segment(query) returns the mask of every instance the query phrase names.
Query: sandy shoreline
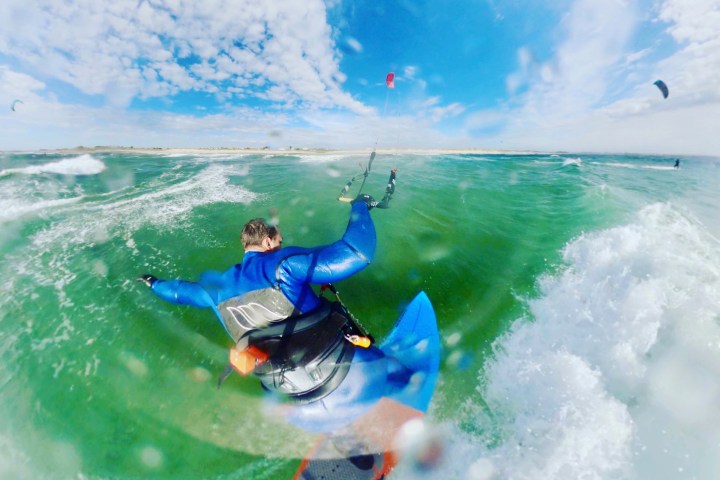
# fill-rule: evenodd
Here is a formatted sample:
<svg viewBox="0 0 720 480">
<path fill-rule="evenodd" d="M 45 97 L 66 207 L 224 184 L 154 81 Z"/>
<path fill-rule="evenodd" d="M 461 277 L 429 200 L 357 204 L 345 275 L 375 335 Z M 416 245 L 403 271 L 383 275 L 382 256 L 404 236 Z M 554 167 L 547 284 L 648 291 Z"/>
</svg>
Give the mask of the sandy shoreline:
<svg viewBox="0 0 720 480">
<path fill-rule="evenodd" d="M 224 154 L 269 155 L 363 155 L 371 154 L 372 148 L 356 149 L 302 149 L 298 148 L 292 149 L 281 149 L 218 147 L 184 148 L 168 147 L 145 148 L 125 147 L 78 147 L 63 149 L 48 149 L 38 150 L 39 153 L 72 154 L 111 153 L 162 154 L 185 155 Z M 440 148 L 377 148 L 376 154 L 410 154 L 433 155 L 462 154 L 495 155 L 530 155 L 544 152 L 526 151 L 500 150 L 465 148 L 454 149 Z"/>
</svg>

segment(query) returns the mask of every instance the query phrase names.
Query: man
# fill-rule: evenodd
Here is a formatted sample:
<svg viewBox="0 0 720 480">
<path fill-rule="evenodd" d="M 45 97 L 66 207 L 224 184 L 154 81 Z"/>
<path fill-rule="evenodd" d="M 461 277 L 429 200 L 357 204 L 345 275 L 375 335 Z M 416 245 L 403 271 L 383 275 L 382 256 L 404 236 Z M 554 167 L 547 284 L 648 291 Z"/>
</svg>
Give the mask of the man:
<svg viewBox="0 0 720 480">
<path fill-rule="evenodd" d="M 378 204 L 370 195 L 359 195 L 351 204 L 350 220 L 341 239 L 329 245 L 314 248 L 282 247 L 282 235 L 277 227 L 269 225 L 262 219 L 253 219 L 244 226 L 241 237 L 245 253 L 243 260 L 223 273 L 205 273 L 197 283 L 180 280 L 160 280 L 147 273 L 138 278 L 152 289 L 155 294 L 168 302 L 212 309 L 235 343 L 236 360 L 254 372 L 267 390 L 285 395 L 296 402 L 307 403 L 322 399 L 334 391 L 348 374 L 356 349 L 353 341 L 362 334 L 347 312 L 338 304 L 331 304 L 315 294 L 311 286 L 340 281 L 365 268 L 373 259 L 376 246 L 376 233 L 369 211 Z"/>
</svg>

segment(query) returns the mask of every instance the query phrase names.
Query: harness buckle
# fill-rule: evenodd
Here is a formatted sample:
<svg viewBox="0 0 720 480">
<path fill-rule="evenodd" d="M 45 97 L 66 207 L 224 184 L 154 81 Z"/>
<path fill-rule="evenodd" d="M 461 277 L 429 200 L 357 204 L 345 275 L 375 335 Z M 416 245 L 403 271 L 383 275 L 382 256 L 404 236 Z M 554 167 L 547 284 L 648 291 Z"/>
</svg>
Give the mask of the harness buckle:
<svg viewBox="0 0 720 480">
<path fill-rule="evenodd" d="M 356 346 L 362 348 L 369 348 L 372 343 L 371 339 L 365 336 L 354 334 L 345 334 L 344 337 L 347 341 Z"/>
<path fill-rule="evenodd" d="M 258 366 L 268 360 L 268 355 L 257 347 L 251 345 L 240 351 L 235 347 L 231 348 L 229 354 L 229 360 L 230 364 L 236 371 L 242 375 L 246 375 L 252 372 L 256 366 Z"/>
</svg>

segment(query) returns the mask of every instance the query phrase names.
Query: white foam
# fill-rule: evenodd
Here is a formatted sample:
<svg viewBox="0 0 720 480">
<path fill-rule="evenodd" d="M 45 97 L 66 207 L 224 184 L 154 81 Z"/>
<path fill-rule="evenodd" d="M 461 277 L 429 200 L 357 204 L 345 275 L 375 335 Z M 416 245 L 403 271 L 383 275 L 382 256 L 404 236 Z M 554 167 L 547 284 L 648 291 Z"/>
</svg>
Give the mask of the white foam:
<svg viewBox="0 0 720 480">
<path fill-rule="evenodd" d="M 5 222 L 18 219 L 30 215 L 49 209 L 71 205 L 81 201 L 83 196 L 71 198 L 35 201 L 29 203 L 25 200 L 13 198 L 0 198 L 0 222 Z"/>
<path fill-rule="evenodd" d="M 533 319 L 519 319 L 495 345 L 495 356 L 481 373 L 479 392 L 488 410 L 481 409 L 482 402 L 468 402 L 471 423 L 488 438 L 454 436 L 452 470 L 444 474 L 472 478 L 468 466 L 483 462 L 483 471 L 492 470 L 501 478 L 525 479 L 614 478 L 713 478 L 720 469 L 720 365 L 720 242 L 696 220 L 664 203 L 643 208 L 633 223 L 578 238 L 567 245 L 563 253 L 568 266 L 560 275 L 542 278 L 539 297 L 528 302 Z"/>
<path fill-rule="evenodd" d="M 675 170 L 675 167 L 670 165 L 663 166 L 663 165 L 637 164 L 626 163 L 610 162 L 591 162 L 595 165 L 606 166 L 615 168 L 638 169 L 660 170 L 669 171 Z"/>
<path fill-rule="evenodd" d="M 82 204 L 71 207 L 74 211 L 70 212 L 66 221 L 54 225 L 33 238 L 34 245 L 39 248 L 46 248 L 64 241 L 70 244 L 80 244 L 93 243 L 97 238 L 98 229 L 110 232 L 122 231 L 126 233 L 128 242 L 132 242 L 131 233 L 144 225 L 150 224 L 170 229 L 178 228 L 182 220 L 197 207 L 218 202 L 239 203 L 249 203 L 260 196 L 240 186 L 232 185 L 229 181 L 228 176 L 245 171 L 243 166 L 232 168 L 218 164 L 208 167 L 189 179 L 175 183 L 163 177 L 145 189 L 148 193 L 139 196 L 113 197 L 91 204 Z"/>
<path fill-rule="evenodd" d="M 254 154 L 244 153 L 203 153 L 201 154 L 181 155 L 179 154 L 174 156 L 189 156 L 195 159 L 202 160 L 200 161 L 205 162 L 209 159 L 214 162 L 219 161 L 236 161 L 248 157 L 252 157 Z"/>
<path fill-rule="evenodd" d="M 37 165 L 33 165 L 20 168 L 13 168 L 0 171 L 0 177 L 5 175 L 14 174 L 24 174 L 28 175 L 37 174 L 50 173 L 64 175 L 95 175 L 100 173 L 106 169 L 106 165 L 103 162 L 88 154 L 84 154 L 77 157 L 63 159 L 58 161 Z"/>
<path fill-rule="evenodd" d="M 333 163 L 348 160 L 354 160 L 363 159 L 361 160 L 369 159 L 369 154 L 354 154 L 350 155 L 336 154 L 306 154 L 308 155 L 301 154 L 299 157 L 299 163 Z"/>
<path fill-rule="evenodd" d="M 81 186 L 77 185 L 69 185 L 64 179 L 52 178 L 38 178 L 23 176 L 7 179 L 2 179 L 2 188 L 0 188 L 0 222 L 5 222 L 36 214 L 43 211 L 56 209 L 79 202 L 84 198 Z"/>
<path fill-rule="evenodd" d="M 582 158 L 578 157 L 576 158 L 565 158 L 563 161 L 562 165 L 565 166 L 573 165 L 578 166 L 582 165 Z"/>
<path fill-rule="evenodd" d="M 4 276 L 0 286 L 5 291 L 12 291 L 19 297 L 34 295 L 39 287 L 50 287 L 56 296 L 59 314 L 62 319 L 55 331 L 34 341 L 30 347 L 35 351 L 41 351 L 72 339 L 74 324 L 63 310 L 74 305 L 65 288 L 76 279 L 79 273 L 77 267 L 72 265 L 78 254 L 88 248 L 112 238 L 120 237 L 128 247 L 137 253 L 132 234 L 149 223 L 168 230 L 183 228 L 184 220 L 195 207 L 217 202 L 248 203 L 259 196 L 240 186 L 232 185 L 228 179 L 237 169 L 223 165 L 211 165 L 192 177 L 178 182 L 178 174 L 172 173 L 155 180 L 145 189 L 148 193 L 139 195 L 134 191 L 117 192 L 111 195 L 95 196 L 92 202 L 75 203 L 77 199 L 55 208 L 53 214 L 61 219 L 34 233 L 27 248 L 12 257 L 6 257 L 6 265 L 12 266 L 12 274 Z M 94 262 L 87 267 L 97 275 L 105 275 L 111 267 Z M 18 285 L 18 279 L 32 278 L 32 283 Z M 129 366 L 137 375 L 142 371 L 131 362 Z M 0 299 L 1 307 L 15 297 Z M 0 320 L 6 309 L 0 307 Z M 44 252 L 62 252 L 48 256 Z"/>
<path fill-rule="evenodd" d="M 7 222 L 34 215 L 47 210 L 60 211 L 64 208 L 82 201 L 85 197 L 82 193 L 82 189 L 77 187 L 70 191 L 68 185 L 62 180 L 45 179 L 40 180 L 29 177 L 23 177 L 20 181 L 11 180 L 3 181 L 3 187 L 0 196 L 0 223 Z M 105 163 L 89 155 L 82 155 L 77 157 L 64 159 L 60 161 L 25 167 L 8 169 L 0 171 L 0 177 L 15 173 L 27 175 L 51 173 L 70 176 L 83 175 L 95 175 L 106 169 Z"/>
</svg>

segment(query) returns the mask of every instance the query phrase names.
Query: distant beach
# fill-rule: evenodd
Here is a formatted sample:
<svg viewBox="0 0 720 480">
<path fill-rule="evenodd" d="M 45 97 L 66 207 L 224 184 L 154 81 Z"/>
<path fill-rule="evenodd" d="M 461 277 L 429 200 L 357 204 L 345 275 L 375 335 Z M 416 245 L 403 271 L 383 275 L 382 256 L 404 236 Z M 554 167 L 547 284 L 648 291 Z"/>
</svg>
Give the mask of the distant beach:
<svg viewBox="0 0 720 480">
<path fill-rule="evenodd" d="M 92 153 L 107 153 L 176 154 L 180 155 L 225 154 L 276 155 L 339 155 L 359 155 L 372 153 L 372 148 L 353 149 L 305 148 L 294 148 L 282 149 L 239 147 L 199 147 L 195 148 L 157 147 L 129 147 L 98 146 L 94 147 L 81 147 L 58 149 L 47 149 L 39 150 L 40 153 L 75 154 Z M 529 155 L 547 152 L 465 148 L 376 148 L 376 154 L 418 154 L 437 155 L 460 154 L 495 155 Z"/>
</svg>

